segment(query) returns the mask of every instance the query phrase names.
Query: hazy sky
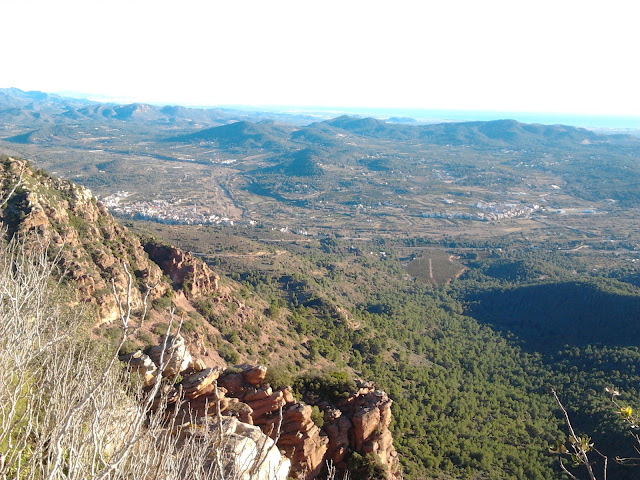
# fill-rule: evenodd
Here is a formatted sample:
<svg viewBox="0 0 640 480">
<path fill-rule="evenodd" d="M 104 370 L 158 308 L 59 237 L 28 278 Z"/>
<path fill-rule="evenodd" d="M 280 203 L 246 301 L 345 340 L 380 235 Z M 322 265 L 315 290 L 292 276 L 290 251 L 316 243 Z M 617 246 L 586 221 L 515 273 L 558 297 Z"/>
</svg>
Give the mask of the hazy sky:
<svg viewBox="0 0 640 480">
<path fill-rule="evenodd" d="M 636 0 L 535 0 L 412 1 L 306 0 L 284 1 L 186 0 L 182 1 L 0 0 L 2 42 L 0 87 L 14 86 L 24 90 L 69 91 L 106 95 L 121 100 L 208 105 L 302 105 L 360 107 L 398 107 L 640 115 L 640 3 Z"/>
</svg>

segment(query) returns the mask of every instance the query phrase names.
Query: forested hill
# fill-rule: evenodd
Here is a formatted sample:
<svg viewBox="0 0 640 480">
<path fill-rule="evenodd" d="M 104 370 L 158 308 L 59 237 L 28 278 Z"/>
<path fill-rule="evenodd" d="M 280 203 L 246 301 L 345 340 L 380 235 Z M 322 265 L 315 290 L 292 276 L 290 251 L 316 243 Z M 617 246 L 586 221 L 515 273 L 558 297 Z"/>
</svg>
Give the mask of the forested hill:
<svg viewBox="0 0 640 480">
<path fill-rule="evenodd" d="M 291 133 L 295 128 L 290 125 L 281 125 L 270 123 L 254 123 L 245 121 L 241 121 L 226 125 L 207 129 L 181 136 L 169 138 L 167 141 L 187 142 L 213 142 L 217 145 L 223 147 L 239 147 L 247 149 L 254 148 L 268 148 L 277 150 L 281 143 L 289 138 Z"/>
<path fill-rule="evenodd" d="M 583 348 L 588 345 L 604 347 L 636 347 L 640 336 L 640 297 L 637 287 L 614 281 L 573 280 L 548 283 L 538 283 L 480 290 L 468 296 L 471 314 L 480 321 L 489 323 L 503 331 L 509 332 L 522 339 L 522 344 L 526 349 L 543 353 L 554 353 L 566 346 Z"/>
<path fill-rule="evenodd" d="M 589 142 L 607 141 L 607 137 L 582 128 L 560 125 L 523 124 L 514 120 L 505 120 L 446 123 L 430 125 L 410 125 L 394 124 L 372 118 L 359 118 L 347 116 L 343 116 L 322 123 L 327 125 L 361 135 L 396 140 L 404 140 L 423 141 L 438 144 L 450 144 L 459 145 L 463 144 L 520 147 L 543 146 L 566 146 Z"/>
</svg>

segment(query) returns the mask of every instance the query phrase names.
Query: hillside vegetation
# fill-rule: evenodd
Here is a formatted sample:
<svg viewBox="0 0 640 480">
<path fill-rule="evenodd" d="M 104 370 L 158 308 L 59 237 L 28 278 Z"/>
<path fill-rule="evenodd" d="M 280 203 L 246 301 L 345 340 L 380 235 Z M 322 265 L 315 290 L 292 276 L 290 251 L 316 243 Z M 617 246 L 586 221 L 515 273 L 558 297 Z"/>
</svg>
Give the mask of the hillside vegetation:
<svg viewBox="0 0 640 480">
<path fill-rule="evenodd" d="M 550 391 L 554 388 L 571 408 L 577 427 L 595 437 L 597 448 L 611 456 L 634 451 L 603 389 L 615 384 L 632 399 L 639 390 L 637 366 L 640 353 L 636 331 L 640 302 L 640 290 L 629 284 L 605 278 L 594 278 L 569 269 L 580 266 L 563 256 L 532 258 L 510 250 L 481 261 L 466 262 L 468 271 L 448 285 L 406 279 L 400 245 L 385 244 L 386 256 L 378 255 L 379 244 L 356 249 L 340 238 L 301 242 L 294 236 L 281 235 L 281 242 L 270 243 L 215 228 L 199 229 L 197 239 L 184 230 L 146 223 L 139 225 L 196 250 L 215 252 L 206 256 L 216 269 L 243 283 L 247 289 L 277 305 L 277 315 L 289 327 L 289 334 L 308 349 L 307 361 L 347 365 L 366 378 L 373 379 L 394 398 L 394 436 L 407 477 L 436 477 L 444 472 L 461 479 L 483 474 L 490 478 L 563 478 L 547 449 L 564 436 L 562 419 Z M 291 373 L 305 365 L 305 359 L 292 366 L 263 350 L 258 352 L 269 363 L 279 363 Z M 610 474 L 618 478 L 636 478 L 634 469 L 609 464 Z M 259 250 L 265 253 L 255 257 L 243 253 Z"/>
<path fill-rule="evenodd" d="M 122 368 L 114 350 L 104 342 L 90 337 L 89 330 L 92 325 L 91 311 L 70 307 L 75 296 L 73 290 L 60 285 L 60 273 L 47 255 L 47 244 L 34 236 L 20 241 L 0 242 L 0 379 L 0 477 L 4 479 L 107 479 L 146 478 L 152 474 L 170 478 L 221 478 L 221 472 L 209 458 L 224 453 L 204 424 L 200 425 L 198 436 L 189 433 L 191 426 L 185 425 L 179 430 L 174 419 L 150 412 L 151 403 L 160 386 L 159 381 L 151 391 L 141 392 L 139 383 Z M 119 346 L 123 343 L 131 311 L 123 311 Z"/>
</svg>

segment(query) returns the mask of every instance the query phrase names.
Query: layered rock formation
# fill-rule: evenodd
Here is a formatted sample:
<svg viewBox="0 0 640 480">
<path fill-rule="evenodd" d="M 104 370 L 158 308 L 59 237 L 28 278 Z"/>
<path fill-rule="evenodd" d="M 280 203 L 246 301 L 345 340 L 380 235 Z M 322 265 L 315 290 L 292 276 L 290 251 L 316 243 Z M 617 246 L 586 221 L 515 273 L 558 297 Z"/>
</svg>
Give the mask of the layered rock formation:
<svg viewBox="0 0 640 480">
<path fill-rule="evenodd" d="M 336 445 L 332 459 L 339 464 L 345 457 L 340 458 L 344 453 L 345 438 L 344 431 L 348 425 L 347 421 L 351 422 L 352 426 L 347 432 L 346 438 L 350 441 L 349 445 L 357 452 L 365 455 L 369 453 L 375 454 L 384 465 L 392 465 L 397 468 L 397 454 L 393 446 L 393 438 L 388 428 L 392 419 L 391 407 L 392 401 L 384 391 L 377 390 L 372 382 L 365 383 L 361 382 L 359 391 L 354 395 L 339 404 L 337 409 L 342 414 L 337 417 L 337 421 L 331 419 L 337 415 L 336 410 L 327 409 L 325 415 L 325 423 L 328 423 L 330 430 L 335 425 L 341 428 L 330 438 L 334 439 Z"/>
<path fill-rule="evenodd" d="M 171 366 L 163 375 L 175 375 L 175 365 L 182 365 L 183 382 L 164 391 L 170 409 L 178 409 L 178 413 L 187 416 L 201 417 L 218 414 L 235 417 L 246 424 L 259 426 L 264 433 L 275 439 L 277 445 L 291 462 L 290 477 L 307 480 L 318 477 L 329 460 L 339 468 L 346 469 L 350 453 L 357 452 L 361 455 L 373 454 L 384 467 L 388 478 L 397 477 L 399 469 L 398 459 L 388 427 L 391 420 L 391 401 L 385 392 L 377 390 L 371 382 L 357 382 L 358 390 L 338 402 L 319 401 L 317 405 L 324 414 L 324 424 L 320 428 L 312 419 L 312 407 L 297 400 L 289 387 L 273 390 L 266 380 L 267 368 L 260 366 L 242 365 L 236 368 L 224 370 L 220 368 L 199 369 L 195 360 L 183 349 L 177 349 L 174 345 L 183 345 L 178 338 L 172 337 L 166 344 L 170 346 L 164 354 Z M 150 385 L 154 380 L 154 374 L 149 372 L 149 363 L 140 352 L 124 359 L 141 372 Z M 151 357 L 158 360 L 162 347 L 153 347 Z"/>
</svg>

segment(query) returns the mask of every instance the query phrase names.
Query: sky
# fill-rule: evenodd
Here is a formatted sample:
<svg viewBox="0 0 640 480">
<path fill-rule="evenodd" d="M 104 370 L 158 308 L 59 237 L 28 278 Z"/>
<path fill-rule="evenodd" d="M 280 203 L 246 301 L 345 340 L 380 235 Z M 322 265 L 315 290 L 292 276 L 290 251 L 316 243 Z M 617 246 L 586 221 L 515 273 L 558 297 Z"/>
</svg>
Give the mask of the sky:
<svg viewBox="0 0 640 480">
<path fill-rule="evenodd" d="M 189 105 L 324 106 L 541 112 L 640 116 L 640 65 L 638 61 L 640 4 L 637 0 L 474 0 L 370 1 L 350 0 L 243 0 L 127 1 L 1 0 L 0 7 L 2 46 L 0 86 L 50 92 L 81 93 L 95 99 Z"/>
</svg>

